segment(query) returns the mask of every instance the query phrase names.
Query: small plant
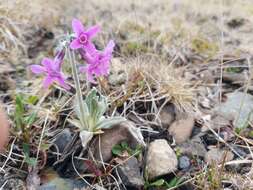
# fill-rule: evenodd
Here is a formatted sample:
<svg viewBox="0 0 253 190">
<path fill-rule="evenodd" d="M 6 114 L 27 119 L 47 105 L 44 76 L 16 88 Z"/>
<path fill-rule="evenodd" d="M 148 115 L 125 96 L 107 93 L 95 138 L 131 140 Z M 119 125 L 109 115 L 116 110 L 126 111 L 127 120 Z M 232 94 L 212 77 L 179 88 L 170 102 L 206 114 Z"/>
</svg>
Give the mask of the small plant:
<svg viewBox="0 0 253 190">
<path fill-rule="evenodd" d="M 169 181 L 171 182 L 167 182 L 167 181 L 163 179 L 159 179 L 153 182 L 150 182 L 146 181 L 144 187 L 146 189 L 150 188 L 151 187 L 160 188 L 164 188 L 168 189 L 177 187 L 183 182 L 183 178 L 174 177 L 172 180 Z"/>
<path fill-rule="evenodd" d="M 142 147 L 137 145 L 138 146 L 134 149 L 130 148 L 127 142 L 124 141 L 119 144 L 115 145 L 112 149 L 112 153 L 117 156 L 122 156 L 124 152 L 127 152 L 130 156 L 134 155 L 137 156 L 141 153 L 142 149 Z"/>
<path fill-rule="evenodd" d="M 80 129 L 80 137 L 82 141 L 83 147 L 86 147 L 87 143 L 90 141 L 93 136 L 93 134 L 97 134 L 102 133 L 102 129 L 108 129 L 117 124 L 121 122 L 125 121 L 125 119 L 121 117 L 114 117 L 106 118 L 103 116 L 107 109 L 108 105 L 106 98 L 102 95 L 94 88 L 88 93 L 88 94 L 86 98 L 83 102 L 84 111 L 83 114 L 80 110 L 80 106 L 77 105 L 75 110 L 78 118 L 78 120 L 69 120 L 69 121 Z"/>
<path fill-rule="evenodd" d="M 26 109 L 26 106 L 29 104 L 33 104 L 36 102 L 36 98 L 35 96 L 31 96 L 26 99 L 25 98 L 23 95 L 19 94 L 16 95 L 15 103 L 16 103 L 14 115 L 15 128 L 15 132 L 16 132 L 21 135 L 23 142 L 29 144 L 30 138 L 30 131 L 29 127 L 34 123 L 37 114 L 35 112 L 31 113 L 28 113 Z"/>
<path fill-rule="evenodd" d="M 235 67 L 228 67 L 230 68 L 226 68 L 225 71 L 229 73 L 240 73 L 241 72 L 241 68 Z"/>
<path fill-rule="evenodd" d="M 86 148 L 88 142 L 90 141 L 94 134 L 102 133 L 102 129 L 107 129 L 120 122 L 124 121 L 125 119 L 121 117 L 116 117 L 106 118 L 103 116 L 108 106 L 107 99 L 103 96 L 94 88 L 89 92 L 85 100 L 83 100 L 75 57 L 74 52 L 77 52 L 86 63 L 86 65 L 79 68 L 80 73 L 86 73 L 87 81 L 92 83 L 96 83 L 94 77 L 108 76 L 110 67 L 110 61 L 112 57 L 112 54 L 115 43 L 111 40 L 103 51 L 97 50 L 95 46 L 92 42 L 92 40 L 96 34 L 100 31 L 100 27 L 96 25 L 86 29 L 80 21 L 73 18 L 72 23 L 73 34 L 66 35 L 62 40 L 58 48 L 56 56 L 53 60 L 48 58 L 43 59 L 41 65 L 32 65 L 31 68 L 32 72 L 36 74 L 42 74 L 46 76 L 42 85 L 46 88 L 55 83 L 67 90 L 71 89 L 67 82 L 67 78 L 61 68 L 63 64 L 66 51 L 72 70 L 72 76 L 74 80 L 76 91 L 75 111 L 78 119 L 68 120 L 73 124 L 80 129 L 80 138 L 81 138 L 83 147 Z M 86 88 L 90 88 L 88 84 Z"/>
<path fill-rule="evenodd" d="M 35 166 L 37 165 L 37 161 L 36 158 L 32 157 L 30 157 L 30 145 L 25 143 L 23 143 L 23 150 L 25 158 L 24 161 L 30 166 L 36 167 Z"/>
</svg>

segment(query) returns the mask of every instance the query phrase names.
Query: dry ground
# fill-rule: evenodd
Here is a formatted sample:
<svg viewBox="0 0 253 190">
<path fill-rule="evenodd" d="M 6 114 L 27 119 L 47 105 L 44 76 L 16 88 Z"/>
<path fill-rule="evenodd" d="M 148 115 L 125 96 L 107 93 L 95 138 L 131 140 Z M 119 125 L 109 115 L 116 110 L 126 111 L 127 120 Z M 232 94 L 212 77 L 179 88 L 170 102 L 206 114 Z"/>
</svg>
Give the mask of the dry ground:
<svg viewBox="0 0 253 190">
<path fill-rule="evenodd" d="M 212 95 L 216 101 L 221 101 L 221 96 L 216 95 L 225 92 L 231 92 L 239 89 L 252 92 L 253 88 L 251 84 L 252 74 L 251 64 L 253 49 L 253 2 L 249 0 L 138 0 L 131 1 L 99 0 L 89 1 L 85 0 L 2 0 L 0 4 L 0 81 L 0 99 L 6 103 L 7 112 L 11 115 L 14 108 L 11 97 L 17 92 L 36 94 L 41 98 L 40 120 L 36 124 L 41 126 L 46 116 L 53 121 L 57 120 L 59 112 L 55 111 L 62 103 L 70 99 L 71 93 L 64 97 L 60 94 L 55 95 L 55 99 L 43 102 L 52 91 L 43 92 L 40 85 L 41 80 L 34 78 L 26 68 L 29 64 L 39 63 L 43 56 L 53 56 L 53 49 L 59 37 L 70 30 L 70 24 L 73 17 L 81 20 L 88 26 L 95 24 L 101 25 L 103 29 L 96 41 L 98 47 L 103 47 L 108 40 L 112 38 L 117 44 L 115 56 L 112 62 L 112 75 L 116 76 L 116 84 L 112 87 L 101 87 L 107 95 L 111 97 L 112 105 L 122 107 L 127 100 L 138 99 L 141 95 L 132 89 L 137 88 L 143 90 L 146 98 L 157 98 L 162 97 L 171 102 L 180 110 L 191 112 L 197 117 L 202 117 L 198 105 Z M 210 182 L 207 176 L 222 173 L 223 168 L 217 168 L 213 166 L 211 170 L 199 170 L 204 173 L 195 178 L 190 178 L 201 188 L 215 189 L 221 180 L 215 178 Z M 226 77 L 225 69 L 241 67 L 247 65 L 248 72 L 233 79 L 229 78 L 232 83 L 240 81 L 239 85 L 232 86 L 222 83 L 221 78 Z M 234 176 L 224 173 L 226 177 L 237 183 L 241 180 L 251 181 L 250 176 L 246 179 L 241 176 L 240 180 Z M 127 82 L 118 77 L 122 71 L 126 74 Z M 137 79 L 145 82 L 144 87 L 133 82 Z M 215 185 L 204 186 L 206 180 Z M 37 143 L 40 137 L 38 131 L 35 135 Z M 118 96 L 122 98 L 122 102 L 116 100 Z M 251 189 L 250 185 L 245 185 L 245 189 Z M 152 93 L 149 87 L 157 89 Z M 49 107 L 54 101 L 54 108 Z M 119 92 L 126 91 L 126 95 Z M 117 91 L 114 95 L 113 90 Z M 57 129 L 56 133 L 61 130 Z"/>
</svg>

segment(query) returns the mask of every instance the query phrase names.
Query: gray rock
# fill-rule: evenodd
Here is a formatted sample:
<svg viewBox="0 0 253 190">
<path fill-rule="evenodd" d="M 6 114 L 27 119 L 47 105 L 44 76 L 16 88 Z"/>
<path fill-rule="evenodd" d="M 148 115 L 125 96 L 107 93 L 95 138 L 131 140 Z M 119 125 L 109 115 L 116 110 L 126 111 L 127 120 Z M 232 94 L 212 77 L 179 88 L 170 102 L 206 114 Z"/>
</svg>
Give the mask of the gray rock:
<svg viewBox="0 0 253 190">
<path fill-rule="evenodd" d="M 185 156 L 180 156 L 178 160 L 179 164 L 179 169 L 180 169 L 184 170 L 189 168 L 191 164 L 189 157 Z"/>
<path fill-rule="evenodd" d="M 232 145 L 233 149 L 242 157 L 245 158 L 248 154 L 241 148 L 235 145 Z"/>
<path fill-rule="evenodd" d="M 165 106 L 164 106 L 159 113 L 159 118 L 161 122 L 162 127 L 165 129 L 167 129 L 175 119 L 175 110 L 174 105 L 170 104 Z"/>
<path fill-rule="evenodd" d="M 122 165 L 121 164 L 118 168 L 118 171 L 124 185 L 128 188 L 136 189 L 140 189 L 144 184 L 144 180 L 142 174 L 141 176 L 140 170 L 139 168 L 137 159 L 135 157 L 131 157 L 131 158 Z"/>
<path fill-rule="evenodd" d="M 106 162 L 110 161 L 112 157 L 112 149 L 115 145 L 121 143 L 119 142 L 126 141 L 130 146 L 130 147 L 134 148 L 138 145 L 146 146 L 143 140 L 143 137 L 140 131 L 133 123 L 129 122 L 124 122 L 122 123 L 117 125 L 110 129 L 106 130 L 104 130 L 104 133 L 100 135 L 100 141 L 98 135 L 97 137 L 92 144 L 91 149 L 93 153 L 94 151 L 94 156 L 96 160 L 101 160 L 100 153 L 101 153 L 103 161 Z"/>
<path fill-rule="evenodd" d="M 253 120 L 253 116 L 252 112 L 253 108 L 253 97 L 249 94 L 244 93 L 240 92 L 235 92 L 225 95 L 227 96 L 227 100 L 223 103 L 220 104 L 215 107 L 214 111 L 219 113 L 223 115 L 226 118 L 233 121 L 233 124 L 235 128 L 242 128 L 246 126 L 247 126 L 249 121 L 252 122 Z"/>
<path fill-rule="evenodd" d="M 203 157 L 203 159 L 206 153 L 207 152 L 203 143 L 202 143 L 200 138 L 199 137 L 195 137 L 197 138 L 194 138 L 179 145 L 178 147 L 180 151 L 180 153 L 192 156 Z"/>
<path fill-rule="evenodd" d="M 214 162 L 216 164 L 221 164 L 225 158 L 225 162 L 231 161 L 233 159 L 234 155 L 232 152 L 218 149 L 216 148 L 214 148 L 210 150 L 206 153 L 205 158 L 205 163 L 206 161 L 209 165 L 210 164 Z"/>
<path fill-rule="evenodd" d="M 177 170 L 178 161 L 176 155 L 174 151 L 167 142 L 166 140 L 161 139 L 157 140 L 156 140 L 151 143 L 150 144 L 147 155 L 147 159 L 146 166 L 148 177 L 149 179 L 153 179 L 159 176 L 163 175 L 168 174 Z"/>
<path fill-rule="evenodd" d="M 80 180 L 69 179 L 59 178 L 61 177 L 57 177 L 44 184 L 39 187 L 38 190 L 64 190 L 81 189 L 85 189 L 86 186 L 87 188 L 87 184 Z"/>
<path fill-rule="evenodd" d="M 232 125 L 231 124 L 229 120 L 230 119 L 228 119 L 221 115 L 217 113 L 215 114 L 211 117 L 210 125 L 211 129 L 215 130 L 219 130 L 221 128 L 228 126 Z M 208 131 L 210 130 L 208 126 L 203 126 L 202 128 L 201 126 L 201 131 L 204 132 Z"/>
<path fill-rule="evenodd" d="M 65 150 L 64 149 L 67 145 L 72 139 L 72 135 L 69 129 L 67 128 L 65 129 L 56 136 L 54 143 L 55 147 L 56 145 L 60 153 L 61 153 Z"/>
<path fill-rule="evenodd" d="M 180 144 L 188 140 L 191 135 L 194 125 L 194 117 L 190 116 L 184 116 L 178 120 L 172 123 L 172 124 L 169 128 L 169 132 L 174 138 L 176 143 L 179 144 Z"/>
</svg>

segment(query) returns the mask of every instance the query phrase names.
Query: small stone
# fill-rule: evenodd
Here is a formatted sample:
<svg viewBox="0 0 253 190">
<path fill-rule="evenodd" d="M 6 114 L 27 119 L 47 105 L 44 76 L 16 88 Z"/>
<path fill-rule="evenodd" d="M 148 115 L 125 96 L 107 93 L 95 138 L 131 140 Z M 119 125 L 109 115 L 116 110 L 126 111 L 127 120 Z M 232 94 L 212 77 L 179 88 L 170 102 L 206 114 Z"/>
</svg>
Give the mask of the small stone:
<svg viewBox="0 0 253 190">
<path fill-rule="evenodd" d="M 86 185 L 87 186 L 83 181 L 65 178 L 55 178 L 50 181 L 42 185 L 37 189 L 40 190 L 62 190 L 79 189 L 85 189 Z"/>
<path fill-rule="evenodd" d="M 184 143 L 179 145 L 179 147 L 178 147 L 180 151 L 180 153 L 185 154 L 191 156 L 203 157 L 203 159 L 207 151 L 206 150 L 204 145 L 199 137 L 198 138 L 194 138 L 189 141 L 187 141 Z"/>
<path fill-rule="evenodd" d="M 223 116 L 219 114 L 214 114 L 211 118 L 210 123 L 210 127 L 214 130 L 220 130 L 218 129 L 223 128 L 227 126 L 231 126 L 231 124 L 230 120 L 229 120 Z M 202 132 L 205 132 L 210 130 L 209 127 L 205 126 L 204 125 L 201 129 Z"/>
<path fill-rule="evenodd" d="M 173 105 L 171 104 L 164 106 L 161 110 L 159 114 L 159 119 L 160 117 L 161 124 L 164 129 L 167 129 L 175 119 L 175 109 Z"/>
<path fill-rule="evenodd" d="M 128 145 L 132 148 L 136 148 L 137 144 L 138 145 L 146 146 L 143 140 L 143 137 L 139 129 L 131 122 L 123 122 L 119 124 L 110 129 L 104 130 L 104 133 L 100 135 L 100 141 L 98 136 L 94 141 L 91 146 L 92 151 L 94 152 L 94 156 L 96 160 L 101 160 L 101 155 L 104 162 L 109 162 L 112 157 L 112 148 L 117 144 L 118 144 L 123 141 L 127 142 Z"/>
<path fill-rule="evenodd" d="M 214 162 L 216 164 L 221 164 L 223 161 L 225 157 L 225 162 L 227 162 L 233 160 L 234 156 L 234 154 L 232 152 L 218 149 L 216 148 L 214 148 L 210 150 L 206 153 L 205 158 L 205 163 L 206 161 L 209 165 L 210 164 Z"/>
<path fill-rule="evenodd" d="M 47 169 L 40 172 L 42 173 L 40 175 L 41 179 L 41 185 L 36 189 L 41 190 L 60 190 L 79 189 L 86 189 L 84 188 L 88 186 L 87 185 L 83 180 L 68 178 L 63 178 L 59 176 L 57 172 L 52 169 Z"/>
<path fill-rule="evenodd" d="M 245 152 L 246 151 L 241 148 L 235 145 L 232 145 L 233 149 L 242 157 L 244 158 L 249 154 Z M 237 154 L 236 156 L 238 157 Z"/>
<path fill-rule="evenodd" d="M 227 22 L 227 26 L 228 26 L 233 29 L 236 28 L 241 27 L 244 23 L 245 25 L 245 19 L 243 18 L 234 18 L 232 19 Z"/>
<path fill-rule="evenodd" d="M 189 157 L 185 156 L 180 156 L 178 160 L 179 164 L 179 169 L 180 169 L 184 170 L 189 168 L 191 164 Z"/>
<path fill-rule="evenodd" d="M 212 84 L 214 83 L 214 77 L 212 71 L 208 70 L 205 70 L 201 72 L 200 75 L 201 80 L 205 83 Z"/>
<path fill-rule="evenodd" d="M 178 120 L 172 123 L 172 124 L 169 128 L 169 132 L 174 138 L 176 143 L 179 144 L 183 143 L 184 142 L 189 139 L 190 135 L 191 136 L 194 125 L 195 119 L 194 121 L 194 117 L 190 116 L 185 116 L 187 117 Z"/>
<path fill-rule="evenodd" d="M 54 140 L 54 145 L 57 146 L 57 150 L 61 153 L 65 150 L 64 149 L 67 145 L 72 139 L 72 135 L 69 129 L 67 128 L 66 128 L 57 135 L 55 141 Z"/>
<path fill-rule="evenodd" d="M 249 94 L 240 92 L 234 92 L 226 95 L 227 99 L 225 102 L 218 105 L 214 108 L 214 111 L 220 114 L 226 118 L 227 119 L 233 121 L 233 126 L 236 128 L 242 128 L 248 125 L 248 122 L 253 122 L 253 114 L 251 114 L 253 109 L 253 96 Z"/>
<path fill-rule="evenodd" d="M 126 161 L 122 166 L 121 164 L 118 168 L 118 171 L 123 183 L 127 188 L 136 189 L 140 189 L 144 184 L 144 180 L 140 172 L 137 159 L 135 157 L 131 157 L 130 159 Z"/>
<path fill-rule="evenodd" d="M 151 142 L 150 144 L 147 155 L 147 163 L 146 167 L 148 176 L 149 179 L 153 179 L 159 176 L 163 175 L 168 174 L 177 170 L 177 168 L 178 162 L 177 157 L 174 151 L 167 142 L 166 140 L 161 139 Z"/>
<path fill-rule="evenodd" d="M 113 58 L 112 60 L 111 69 L 111 74 L 109 76 L 109 83 L 112 85 L 121 85 L 125 83 L 127 79 L 127 76 L 125 72 L 122 68 L 124 67 L 124 65 L 121 60 L 122 59 L 117 58 Z"/>
</svg>

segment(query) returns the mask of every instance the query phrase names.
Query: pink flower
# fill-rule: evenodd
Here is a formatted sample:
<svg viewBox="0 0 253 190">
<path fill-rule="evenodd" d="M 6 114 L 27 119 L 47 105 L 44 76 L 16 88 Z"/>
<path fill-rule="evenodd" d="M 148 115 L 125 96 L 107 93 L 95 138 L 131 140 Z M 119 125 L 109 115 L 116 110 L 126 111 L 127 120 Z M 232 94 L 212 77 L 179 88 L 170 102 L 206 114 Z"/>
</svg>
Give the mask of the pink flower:
<svg viewBox="0 0 253 190">
<path fill-rule="evenodd" d="M 96 50 L 92 52 L 92 54 L 87 52 L 83 52 L 81 53 L 82 57 L 86 60 L 88 66 L 80 67 L 80 72 L 86 72 L 87 74 L 87 80 L 93 83 L 95 83 L 93 76 L 95 73 L 95 76 L 107 76 L 109 73 L 110 59 L 111 61 L 113 49 L 115 45 L 115 43 L 111 40 L 106 47 L 103 52 Z"/>
<path fill-rule="evenodd" d="M 44 58 L 41 63 L 44 66 L 38 65 L 31 65 L 31 69 L 33 73 L 38 74 L 45 74 L 46 76 L 43 82 L 43 86 L 46 88 L 47 88 L 52 84 L 55 82 L 59 84 L 61 86 L 66 89 L 70 89 L 70 86 L 65 83 L 66 78 L 62 72 L 61 71 L 61 66 L 62 62 L 58 59 L 56 58 L 53 60 L 52 60 L 48 58 Z"/>
<path fill-rule="evenodd" d="M 91 51 L 95 49 L 94 45 L 92 44 L 91 39 L 100 31 L 100 27 L 96 25 L 86 30 L 85 29 L 81 22 L 77 19 L 73 19 L 72 22 L 72 28 L 75 34 L 75 38 L 76 37 L 70 44 L 70 48 L 73 49 L 78 49 L 82 48 L 87 51 Z"/>
</svg>

